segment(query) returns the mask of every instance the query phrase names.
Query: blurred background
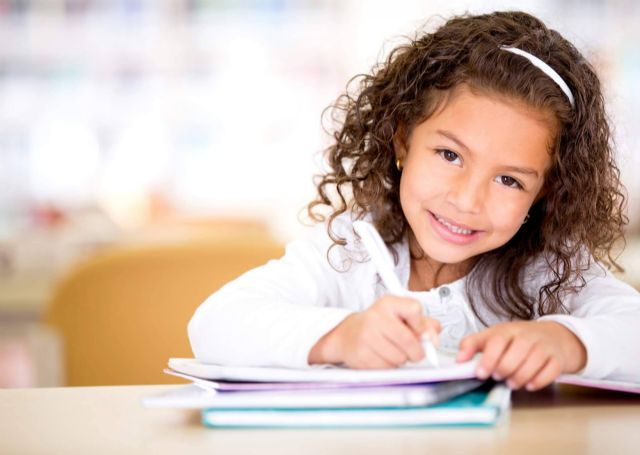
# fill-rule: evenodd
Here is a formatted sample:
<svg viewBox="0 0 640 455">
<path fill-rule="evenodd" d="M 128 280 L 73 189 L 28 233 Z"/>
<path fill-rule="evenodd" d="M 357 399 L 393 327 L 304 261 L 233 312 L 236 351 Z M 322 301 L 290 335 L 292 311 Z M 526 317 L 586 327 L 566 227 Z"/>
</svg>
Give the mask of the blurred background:
<svg viewBox="0 0 640 455">
<path fill-rule="evenodd" d="M 267 0 L 0 0 L 0 387 L 16 387 L 161 382 L 164 358 L 190 355 L 186 341 L 186 321 L 199 302 L 223 282 L 281 252 L 282 245 L 300 233 L 299 212 L 314 195 L 312 177 L 321 167 L 320 151 L 329 143 L 320 123 L 321 111 L 342 93 L 349 78 L 369 69 L 406 35 L 436 26 L 452 13 L 521 9 L 535 14 L 572 41 L 597 67 L 606 91 L 623 179 L 628 191 L 628 247 L 619 259 L 628 271 L 619 277 L 638 287 L 640 283 L 640 182 L 639 178 L 640 58 L 640 3 L 630 0 L 447 1 Z M 128 351 L 136 342 L 147 353 L 156 348 L 156 357 L 145 363 Z M 158 374 L 131 373 L 141 364 Z M 165 274 L 144 274 L 150 268 Z"/>
</svg>

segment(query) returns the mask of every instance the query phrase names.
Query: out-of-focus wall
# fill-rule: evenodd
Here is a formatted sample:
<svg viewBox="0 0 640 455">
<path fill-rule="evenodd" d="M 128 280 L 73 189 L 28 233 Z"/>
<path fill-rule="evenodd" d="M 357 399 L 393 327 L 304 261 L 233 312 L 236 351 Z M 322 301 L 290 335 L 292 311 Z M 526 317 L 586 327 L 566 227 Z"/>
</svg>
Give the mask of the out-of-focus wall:
<svg viewBox="0 0 640 455">
<path fill-rule="evenodd" d="M 199 214 L 249 214 L 267 219 L 286 239 L 297 231 L 296 213 L 314 194 L 311 177 L 318 169 L 316 153 L 329 141 L 320 128 L 320 112 L 338 96 L 351 76 L 367 70 L 398 41 L 398 37 L 441 22 L 437 17 L 465 11 L 478 12 L 517 6 L 538 15 L 571 39 L 595 62 L 604 80 L 615 125 L 625 179 L 633 199 L 630 215 L 637 225 L 640 185 L 631 173 L 640 167 L 640 156 L 634 120 L 640 112 L 640 94 L 636 87 L 640 64 L 639 35 L 635 24 L 640 15 L 636 1 L 532 1 L 526 2 L 418 1 L 374 2 L 323 0 L 279 1 L 107 0 L 0 0 L 0 181 L 0 242 L 28 225 L 48 217 L 51 209 L 69 213 L 95 207 L 118 226 L 128 228 L 146 223 L 159 211 Z"/>
</svg>

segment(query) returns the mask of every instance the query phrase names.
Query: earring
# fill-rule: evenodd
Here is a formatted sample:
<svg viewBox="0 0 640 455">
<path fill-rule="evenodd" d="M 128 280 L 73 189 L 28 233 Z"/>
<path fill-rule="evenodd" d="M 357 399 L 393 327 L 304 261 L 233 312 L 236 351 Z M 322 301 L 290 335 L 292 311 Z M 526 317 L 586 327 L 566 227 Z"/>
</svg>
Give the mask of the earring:
<svg viewBox="0 0 640 455">
<path fill-rule="evenodd" d="M 402 162 L 399 158 L 397 159 L 396 160 L 396 166 L 398 171 L 402 171 Z"/>
<path fill-rule="evenodd" d="M 529 213 L 528 212 L 524 219 L 522 223 L 523 224 L 525 224 L 528 220 L 530 217 Z"/>
</svg>

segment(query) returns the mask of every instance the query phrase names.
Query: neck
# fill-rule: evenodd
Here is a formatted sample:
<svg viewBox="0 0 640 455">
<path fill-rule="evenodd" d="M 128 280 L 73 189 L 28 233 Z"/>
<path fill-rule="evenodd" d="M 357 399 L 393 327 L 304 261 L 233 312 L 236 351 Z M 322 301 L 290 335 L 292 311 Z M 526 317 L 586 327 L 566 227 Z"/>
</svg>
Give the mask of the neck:
<svg viewBox="0 0 640 455">
<path fill-rule="evenodd" d="M 462 262 L 453 264 L 443 263 L 426 256 L 417 243 L 412 233 L 409 237 L 410 265 L 410 274 L 408 286 L 410 291 L 427 291 L 435 287 L 455 281 L 465 276 L 471 270 L 474 260 L 470 258 Z"/>
</svg>

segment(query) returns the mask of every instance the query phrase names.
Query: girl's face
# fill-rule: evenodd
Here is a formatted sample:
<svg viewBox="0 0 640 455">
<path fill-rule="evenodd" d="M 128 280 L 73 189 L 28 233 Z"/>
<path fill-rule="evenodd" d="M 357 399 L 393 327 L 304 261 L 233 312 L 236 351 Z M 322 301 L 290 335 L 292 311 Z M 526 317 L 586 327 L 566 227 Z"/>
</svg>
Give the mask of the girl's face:
<svg viewBox="0 0 640 455">
<path fill-rule="evenodd" d="M 400 200 L 403 211 L 417 242 L 428 258 L 437 263 L 457 264 L 503 245 L 516 234 L 543 185 L 543 177 L 551 162 L 549 146 L 553 137 L 549 122 L 543 114 L 519 103 L 485 95 L 475 95 L 464 85 L 452 92 L 447 102 L 428 119 L 414 128 L 408 141 L 408 150 L 396 143 L 396 154 L 403 164 L 400 186 Z"/>
</svg>

